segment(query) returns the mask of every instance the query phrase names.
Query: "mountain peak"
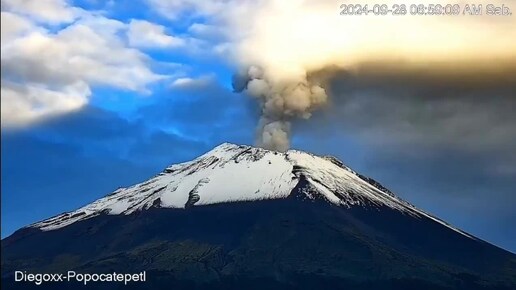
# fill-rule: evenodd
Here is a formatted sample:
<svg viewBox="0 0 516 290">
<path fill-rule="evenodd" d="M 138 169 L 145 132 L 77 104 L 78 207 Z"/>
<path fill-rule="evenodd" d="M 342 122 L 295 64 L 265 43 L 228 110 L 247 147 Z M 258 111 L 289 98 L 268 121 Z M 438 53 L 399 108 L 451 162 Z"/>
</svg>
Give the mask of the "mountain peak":
<svg viewBox="0 0 516 290">
<path fill-rule="evenodd" d="M 322 199 L 336 206 L 349 207 L 358 206 L 376 209 L 387 207 L 415 217 L 425 216 L 450 227 L 443 222 L 421 211 L 398 197 L 374 180 L 355 172 L 334 156 L 318 156 L 298 150 L 291 150 L 284 152 L 278 152 L 246 145 L 240 145 L 229 143 L 223 143 L 192 161 L 171 165 L 156 176 L 144 182 L 125 188 L 120 188 L 110 194 L 74 211 L 62 214 L 31 225 L 42 230 L 51 230 L 61 228 L 76 222 L 104 214 L 117 215 L 122 214 L 126 215 L 154 207 L 186 209 L 190 207 L 212 204 L 286 198 L 296 196 L 309 200 Z"/>
</svg>

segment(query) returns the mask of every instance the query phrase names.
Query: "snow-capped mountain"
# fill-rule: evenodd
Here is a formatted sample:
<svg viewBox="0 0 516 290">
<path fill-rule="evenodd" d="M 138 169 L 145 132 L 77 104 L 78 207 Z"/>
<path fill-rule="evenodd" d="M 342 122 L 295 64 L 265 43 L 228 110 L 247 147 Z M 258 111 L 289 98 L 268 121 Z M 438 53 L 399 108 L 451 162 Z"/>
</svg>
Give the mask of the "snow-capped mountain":
<svg viewBox="0 0 516 290">
<path fill-rule="evenodd" d="M 353 171 L 335 157 L 315 155 L 294 150 L 281 153 L 253 147 L 225 143 L 191 161 L 170 166 L 147 181 L 125 188 L 120 188 L 108 195 L 80 208 L 22 228 L 2 241 L 2 287 L 9 289 L 78 289 L 75 283 L 37 285 L 15 282 L 16 270 L 36 273 L 55 273 L 73 270 L 79 273 L 110 273 L 115 272 L 136 273 L 145 270 L 149 279 L 145 284 L 131 285 L 103 283 L 88 285 L 87 289 L 320 289 L 408 290 L 417 289 L 445 290 L 516 289 L 516 256 L 459 230 L 403 201 L 376 181 Z"/>
<path fill-rule="evenodd" d="M 170 166 L 157 176 L 128 188 L 120 188 L 108 195 L 72 212 L 65 213 L 37 223 L 30 226 L 45 230 L 51 230 L 60 228 L 81 220 L 87 219 L 102 214 L 129 214 L 154 207 L 179 208 L 229 202 L 287 198 L 300 181 L 305 179 L 307 183 L 302 193 L 309 199 L 321 198 L 338 206 L 388 207 L 418 218 L 429 218 L 450 228 L 464 235 L 467 234 L 424 212 L 397 197 L 374 180 L 358 174 L 334 157 L 326 156 L 321 157 L 301 151 L 291 150 L 284 153 L 248 146 L 224 143 L 192 161 Z"/>
</svg>

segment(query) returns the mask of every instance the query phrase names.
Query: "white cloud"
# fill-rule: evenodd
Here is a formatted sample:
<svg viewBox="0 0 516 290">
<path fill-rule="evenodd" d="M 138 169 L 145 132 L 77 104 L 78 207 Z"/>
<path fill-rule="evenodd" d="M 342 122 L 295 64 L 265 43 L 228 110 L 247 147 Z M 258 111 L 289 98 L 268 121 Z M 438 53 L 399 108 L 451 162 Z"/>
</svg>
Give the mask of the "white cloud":
<svg viewBox="0 0 516 290">
<path fill-rule="evenodd" d="M 146 56 L 138 50 L 125 47 L 116 35 L 101 35 L 88 26 L 78 23 L 61 30 L 56 34 L 35 32 L 19 38 L 3 46 L 2 56 L 3 70 L 12 76 L 20 77 L 33 82 L 44 83 L 66 84 L 82 79 L 89 83 L 109 85 L 128 90 L 143 91 L 146 84 L 161 78 L 153 74 L 146 66 Z"/>
<path fill-rule="evenodd" d="M 254 15 L 254 11 L 263 11 L 262 6 L 272 0 L 215 0 L 209 1 L 187 0 L 146 0 L 149 6 L 155 11 L 173 23 L 178 23 L 181 25 L 189 24 L 187 31 L 190 37 L 184 38 L 186 42 L 185 46 L 188 50 L 187 53 L 200 57 L 214 57 L 221 58 L 225 61 L 235 61 L 234 54 L 238 47 L 238 39 L 249 33 L 252 25 L 252 20 L 257 19 Z"/>
<path fill-rule="evenodd" d="M 69 6 L 66 0 L 1 0 L 2 10 L 8 10 L 26 16 L 28 16 L 39 22 L 43 22 L 51 24 L 67 23 L 71 22 L 78 17 L 81 12 L 81 9 Z"/>
<path fill-rule="evenodd" d="M 214 75 L 209 74 L 211 75 L 207 75 L 201 76 L 197 78 L 192 78 L 188 77 L 178 78 L 172 82 L 171 87 L 174 88 L 182 88 L 180 89 L 188 88 L 203 87 L 213 82 L 214 80 Z"/>
<path fill-rule="evenodd" d="M 1 43 L 9 41 L 15 38 L 21 34 L 25 33 L 34 29 L 34 27 L 31 22 L 22 17 L 19 16 L 13 13 L 1 11 Z"/>
<path fill-rule="evenodd" d="M 1 95 L 2 101 L 1 110 L 2 126 L 9 126 L 24 125 L 31 122 L 36 119 L 39 119 L 61 113 L 64 113 L 78 109 L 87 103 L 87 99 L 91 93 L 90 89 L 86 83 L 80 81 L 75 83 L 61 87 L 57 90 L 50 89 L 40 84 L 26 84 L 22 85 L 14 83 L 2 82 Z"/>
<path fill-rule="evenodd" d="M 2 34 L 1 53 L 2 91 L 1 95 L 2 115 L 2 125 L 10 126 L 30 123 L 45 117 L 77 109 L 88 103 L 93 86 L 102 86 L 148 94 L 148 85 L 167 77 L 154 73 L 149 67 L 150 58 L 139 50 L 128 46 L 122 35 L 128 28 L 128 24 L 91 13 L 84 13 L 72 24 L 60 30 L 50 30 L 34 22 L 42 18 L 53 19 L 60 7 L 66 10 L 67 6 L 55 6 L 54 12 L 44 11 L 35 18 L 34 7 L 40 7 L 30 1 L 18 1 L 23 3 L 16 6 L 7 0 L 10 11 L 2 11 Z M 17 13 L 25 7 L 26 11 Z M 72 14 L 64 12 L 63 16 Z M 76 8 L 67 7 L 72 10 Z"/>
<path fill-rule="evenodd" d="M 176 47 L 185 45 L 185 40 L 180 38 L 165 34 L 165 26 L 159 25 L 143 20 L 137 20 L 133 19 L 129 24 L 129 28 L 127 32 L 128 39 L 131 46 L 136 47 L 148 48 L 157 47 L 161 48 L 170 47 Z"/>
<path fill-rule="evenodd" d="M 224 0 L 201 1 L 197 0 L 147 0 L 149 4 L 153 8 L 165 17 L 170 19 L 175 20 L 186 15 L 195 16 L 209 16 L 217 14 L 228 8 L 230 1 Z"/>
<path fill-rule="evenodd" d="M 196 36 L 200 37 L 204 39 L 216 39 L 223 38 L 225 33 L 224 29 L 220 26 L 201 23 L 194 23 L 189 26 L 188 31 L 190 33 Z"/>
</svg>

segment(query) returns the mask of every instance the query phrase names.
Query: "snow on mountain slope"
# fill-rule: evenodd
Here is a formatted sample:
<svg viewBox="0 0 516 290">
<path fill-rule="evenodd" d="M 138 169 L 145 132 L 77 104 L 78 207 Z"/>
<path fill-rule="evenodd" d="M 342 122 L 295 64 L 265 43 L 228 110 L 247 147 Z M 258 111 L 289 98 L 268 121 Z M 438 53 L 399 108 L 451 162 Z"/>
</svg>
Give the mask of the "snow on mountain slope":
<svg viewBox="0 0 516 290">
<path fill-rule="evenodd" d="M 283 198 L 289 196 L 300 180 L 305 178 L 311 190 L 303 190 L 307 197 L 311 199 L 322 197 L 330 202 L 340 206 L 367 206 L 375 208 L 386 206 L 417 218 L 426 217 L 469 237 L 468 235 L 425 213 L 399 198 L 373 180 L 359 175 L 334 157 L 321 157 L 300 151 L 292 150 L 282 153 L 246 146 L 224 143 L 205 154 L 189 162 L 173 165 L 167 168 L 163 172 L 147 181 L 127 188 L 121 188 L 110 194 L 72 212 L 65 213 L 29 226 L 47 230 L 52 230 L 64 227 L 75 222 L 93 217 L 103 213 L 108 214 L 128 214 L 153 207 L 184 208 L 209 204 Z"/>
</svg>

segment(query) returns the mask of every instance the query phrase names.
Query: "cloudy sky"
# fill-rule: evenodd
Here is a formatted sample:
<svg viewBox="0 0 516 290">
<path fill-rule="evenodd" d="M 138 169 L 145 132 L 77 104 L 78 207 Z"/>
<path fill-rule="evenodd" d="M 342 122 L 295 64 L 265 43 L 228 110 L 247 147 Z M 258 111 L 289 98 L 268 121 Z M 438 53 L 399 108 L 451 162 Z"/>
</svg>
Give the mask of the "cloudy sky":
<svg viewBox="0 0 516 290">
<path fill-rule="evenodd" d="M 429 18 L 348 18 L 339 15 L 339 3 L 335 1 L 272 1 L 122 0 L 118 1 L 2 0 L 1 30 L 2 210 L 2 238 L 25 225 L 86 204 L 116 189 L 146 180 L 170 164 L 189 160 L 223 142 L 254 144 L 282 150 L 291 147 L 320 154 L 335 155 L 355 170 L 374 178 L 406 200 L 462 229 L 499 246 L 516 252 L 516 113 L 516 17 L 447 18 L 438 22 Z"/>
</svg>

